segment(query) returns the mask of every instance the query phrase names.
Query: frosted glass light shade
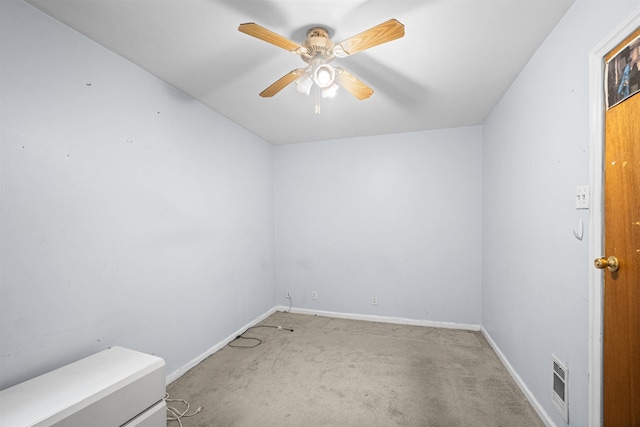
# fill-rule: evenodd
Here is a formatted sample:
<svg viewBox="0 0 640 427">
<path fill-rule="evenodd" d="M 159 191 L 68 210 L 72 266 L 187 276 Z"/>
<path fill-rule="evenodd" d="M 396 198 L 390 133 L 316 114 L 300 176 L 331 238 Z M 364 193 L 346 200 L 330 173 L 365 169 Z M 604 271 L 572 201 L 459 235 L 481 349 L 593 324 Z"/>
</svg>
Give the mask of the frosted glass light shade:
<svg viewBox="0 0 640 427">
<path fill-rule="evenodd" d="M 295 81 L 297 90 L 302 93 L 304 93 L 309 96 L 311 88 L 313 85 L 313 80 L 308 76 L 306 75 L 301 77 Z"/>
<path fill-rule="evenodd" d="M 332 83 L 329 87 L 323 88 L 322 89 L 322 97 L 325 98 L 333 98 L 336 94 L 339 88 L 338 84 Z"/>
<path fill-rule="evenodd" d="M 313 79 L 316 84 L 321 88 L 327 88 L 331 86 L 334 82 L 335 78 L 335 69 L 331 65 L 327 64 L 322 64 L 315 69 L 313 75 Z"/>
</svg>

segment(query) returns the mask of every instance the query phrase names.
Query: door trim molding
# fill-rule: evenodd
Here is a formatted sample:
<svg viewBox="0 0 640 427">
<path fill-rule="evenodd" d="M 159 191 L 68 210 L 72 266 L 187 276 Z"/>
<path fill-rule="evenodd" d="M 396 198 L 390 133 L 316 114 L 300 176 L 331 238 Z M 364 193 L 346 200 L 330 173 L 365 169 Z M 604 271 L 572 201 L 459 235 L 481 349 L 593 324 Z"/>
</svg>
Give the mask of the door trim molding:
<svg viewBox="0 0 640 427">
<path fill-rule="evenodd" d="M 604 86 L 604 56 L 640 26 L 640 9 L 638 9 L 589 53 L 589 85 L 590 89 L 589 104 L 590 179 L 591 194 L 589 253 L 590 260 L 604 255 L 604 144 L 604 115 L 605 111 Z M 588 351 L 589 389 L 589 427 L 602 426 L 603 407 L 603 394 L 602 390 L 603 374 L 602 336 L 603 332 L 603 292 L 604 278 L 602 272 L 590 267 L 589 280 L 589 347 Z"/>
</svg>

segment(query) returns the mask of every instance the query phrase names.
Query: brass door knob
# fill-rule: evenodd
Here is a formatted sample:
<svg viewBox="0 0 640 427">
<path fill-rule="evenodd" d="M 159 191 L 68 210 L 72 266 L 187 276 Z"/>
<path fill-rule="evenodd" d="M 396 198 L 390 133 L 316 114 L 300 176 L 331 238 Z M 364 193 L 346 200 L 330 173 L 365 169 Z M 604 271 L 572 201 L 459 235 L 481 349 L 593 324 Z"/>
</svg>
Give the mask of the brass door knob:
<svg viewBox="0 0 640 427">
<path fill-rule="evenodd" d="M 618 271 L 619 267 L 619 263 L 616 257 L 614 256 L 610 256 L 607 258 L 598 258 L 594 260 L 594 264 L 596 268 L 601 269 L 607 268 L 612 272 Z"/>
</svg>

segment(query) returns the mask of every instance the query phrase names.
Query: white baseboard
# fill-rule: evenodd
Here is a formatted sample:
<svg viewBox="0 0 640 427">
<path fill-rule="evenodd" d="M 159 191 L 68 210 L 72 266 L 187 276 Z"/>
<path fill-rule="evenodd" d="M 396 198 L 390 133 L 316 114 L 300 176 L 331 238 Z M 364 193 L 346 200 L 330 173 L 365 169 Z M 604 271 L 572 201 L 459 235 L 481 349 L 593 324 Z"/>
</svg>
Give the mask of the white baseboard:
<svg viewBox="0 0 640 427">
<path fill-rule="evenodd" d="M 481 325 L 455 323 L 413 319 L 382 316 L 335 312 L 297 308 L 291 308 L 290 311 L 288 306 L 278 306 L 275 310 L 300 314 L 313 315 L 354 320 L 370 321 L 384 323 L 400 324 L 404 325 L 421 326 L 476 331 L 481 331 Z"/>
<path fill-rule="evenodd" d="M 522 379 L 517 373 L 490 335 L 483 326 L 481 332 L 509 373 L 523 393 L 543 422 L 548 427 L 557 427 L 553 421 L 528 388 Z"/>
<path fill-rule="evenodd" d="M 273 307 L 255 319 L 231 334 L 229 336 L 186 364 L 170 374 L 166 378 L 166 384 L 168 385 L 182 376 L 189 370 L 197 365 L 211 355 L 225 347 L 230 342 L 234 340 L 239 335 L 251 327 L 259 323 L 279 310 L 277 307 Z"/>
</svg>

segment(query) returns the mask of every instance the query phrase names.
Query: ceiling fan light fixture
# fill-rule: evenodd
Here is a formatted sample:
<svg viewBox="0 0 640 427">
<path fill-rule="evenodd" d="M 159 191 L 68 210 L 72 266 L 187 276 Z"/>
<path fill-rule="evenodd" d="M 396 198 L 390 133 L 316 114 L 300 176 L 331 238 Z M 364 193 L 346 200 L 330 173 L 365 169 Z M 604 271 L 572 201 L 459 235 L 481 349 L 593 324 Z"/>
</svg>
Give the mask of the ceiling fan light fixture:
<svg viewBox="0 0 640 427">
<path fill-rule="evenodd" d="M 323 89 L 328 88 L 333 84 L 335 79 L 336 73 L 335 69 L 329 64 L 323 64 L 314 69 L 313 75 L 313 79 L 317 86 Z"/>
<path fill-rule="evenodd" d="M 335 82 L 328 87 L 326 88 L 322 88 L 322 97 L 325 98 L 331 98 L 335 97 L 336 94 L 340 87 Z"/>
<path fill-rule="evenodd" d="M 308 96 L 310 93 L 311 89 L 313 85 L 313 81 L 311 77 L 309 75 L 305 74 L 299 78 L 295 81 L 297 90 L 301 93 L 305 93 Z"/>
</svg>

